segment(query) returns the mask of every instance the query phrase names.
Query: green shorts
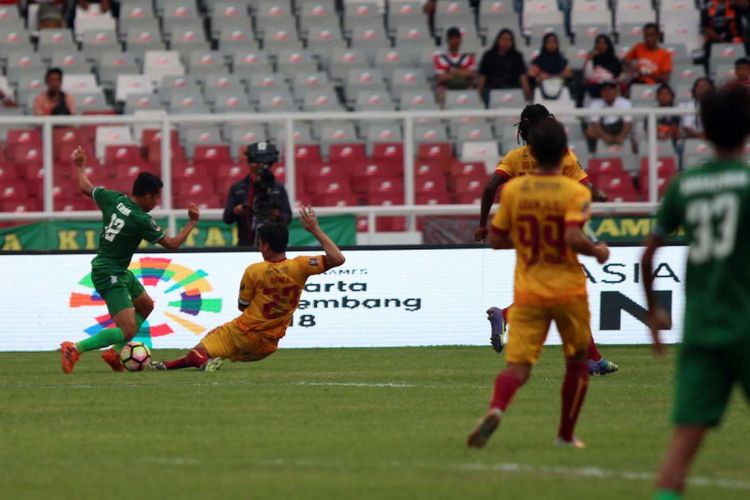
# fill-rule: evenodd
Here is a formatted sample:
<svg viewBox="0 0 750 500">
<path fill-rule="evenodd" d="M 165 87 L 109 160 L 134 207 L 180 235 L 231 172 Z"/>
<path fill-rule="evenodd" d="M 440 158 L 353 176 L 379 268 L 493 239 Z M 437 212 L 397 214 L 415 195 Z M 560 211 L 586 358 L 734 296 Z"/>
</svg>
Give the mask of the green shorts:
<svg viewBox="0 0 750 500">
<path fill-rule="evenodd" d="M 719 424 L 727 407 L 733 388 L 736 383 L 742 387 L 749 402 L 750 400 L 750 339 L 744 341 L 722 346 L 710 346 L 687 344 L 681 346 L 677 362 L 675 405 L 673 413 L 673 422 L 677 425 L 703 425 L 712 427 Z"/>
<path fill-rule="evenodd" d="M 97 291 L 105 301 L 109 312 L 112 317 L 124 309 L 134 307 L 131 299 L 136 298 L 145 293 L 144 287 L 136 278 L 131 271 L 128 270 L 114 275 L 92 272 L 92 280 Z"/>
</svg>

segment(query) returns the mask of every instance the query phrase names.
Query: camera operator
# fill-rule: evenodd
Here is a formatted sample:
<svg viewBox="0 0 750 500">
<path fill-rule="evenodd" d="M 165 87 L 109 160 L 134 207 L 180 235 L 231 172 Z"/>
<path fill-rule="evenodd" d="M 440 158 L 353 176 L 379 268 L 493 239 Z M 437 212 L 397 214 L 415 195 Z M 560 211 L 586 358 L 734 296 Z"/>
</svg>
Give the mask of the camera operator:
<svg viewBox="0 0 750 500">
<path fill-rule="evenodd" d="M 227 201 L 223 216 L 224 223 L 231 224 L 237 222 L 238 228 L 238 246 L 255 246 L 257 242 L 257 230 L 267 222 L 274 222 L 289 224 L 291 217 L 291 208 L 287 193 L 283 185 L 276 182 L 273 173 L 270 168 L 278 161 L 279 155 L 277 147 L 267 142 L 249 144 L 245 153 L 250 171 L 249 175 L 232 185 L 227 196 Z"/>
</svg>

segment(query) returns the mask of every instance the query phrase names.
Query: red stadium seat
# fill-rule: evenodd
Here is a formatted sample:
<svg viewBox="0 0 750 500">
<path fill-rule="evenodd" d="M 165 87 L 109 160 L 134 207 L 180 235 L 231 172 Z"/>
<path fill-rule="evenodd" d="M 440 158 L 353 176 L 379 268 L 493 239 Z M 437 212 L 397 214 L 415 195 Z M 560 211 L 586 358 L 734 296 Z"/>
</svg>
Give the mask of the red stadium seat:
<svg viewBox="0 0 750 500">
<path fill-rule="evenodd" d="M 203 165 L 193 165 L 186 162 L 174 162 L 172 169 L 172 178 L 179 181 L 184 180 L 188 180 L 199 179 L 203 180 L 211 178 L 208 171 Z"/>
<path fill-rule="evenodd" d="M 455 203 L 462 204 L 475 204 L 477 205 L 481 203 L 481 192 L 465 192 L 463 193 L 459 193 L 454 196 Z"/>
<path fill-rule="evenodd" d="M 458 195 L 467 194 L 471 194 L 482 197 L 481 196 L 486 179 L 479 179 L 468 176 L 460 177 L 453 180 L 454 192 Z"/>
<path fill-rule="evenodd" d="M 597 176 L 597 186 L 602 189 L 607 193 L 618 191 L 630 191 L 635 192 L 635 189 L 633 185 L 632 179 L 629 174 L 624 171 L 615 171 L 607 173 L 602 173 Z"/>
<path fill-rule="evenodd" d="M 276 182 L 283 184 L 286 182 L 286 166 L 283 164 L 275 164 L 271 169 L 274 175 Z"/>
<path fill-rule="evenodd" d="M 368 180 L 368 192 L 371 196 L 374 195 L 397 196 L 401 199 L 401 203 L 403 203 L 403 195 L 404 193 L 403 178 L 385 178 L 387 179 L 372 178 Z"/>
<path fill-rule="evenodd" d="M 197 164 L 215 165 L 219 163 L 232 163 L 230 146 L 221 144 L 223 145 L 198 145 L 195 147 L 193 161 Z"/>
<path fill-rule="evenodd" d="M 607 192 L 608 197 L 608 201 L 613 203 L 632 202 L 636 202 L 640 200 L 637 193 L 634 189 L 629 191 L 617 191 Z"/>
<path fill-rule="evenodd" d="M 6 183 L 21 179 L 22 178 L 18 168 L 15 164 L 9 163 L 0 163 L 0 185 L 5 185 Z"/>
<path fill-rule="evenodd" d="M 71 127 L 54 127 L 53 130 L 53 145 L 58 146 L 64 144 L 76 144 L 80 143 L 82 139 L 79 137 L 79 133 L 77 128 Z"/>
<path fill-rule="evenodd" d="M 221 163 L 216 169 L 216 176 L 217 180 L 222 180 L 229 179 L 236 181 L 243 178 L 248 175 L 249 169 L 247 166 L 230 163 Z"/>
<path fill-rule="evenodd" d="M 305 166 L 302 173 L 307 181 L 314 181 L 315 179 L 324 177 L 342 179 L 349 179 L 351 172 L 350 172 L 348 163 L 312 163 Z M 299 163 L 297 166 L 300 167 Z"/>
<path fill-rule="evenodd" d="M 148 147 L 146 154 L 146 158 L 149 163 L 153 165 L 161 165 L 161 145 Z M 184 148 L 176 142 L 171 143 L 171 158 L 172 162 L 185 162 L 187 161 Z"/>
<path fill-rule="evenodd" d="M 376 230 L 380 232 L 402 232 L 406 230 L 406 221 L 405 217 L 399 216 L 382 216 L 376 218 Z"/>
<path fill-rule="evenodd" d="M 447 161 L 453 159 L 454 155 L 452 145 L 448 143 L 422 143 L 418 145 L 417 158 L 421 160 L 442 160 Z"/>
<path fill-rule="evenodd" d="M 111 145 L 105 147 L 105 165 L 129 164 L 139 162 L 141 159 L 141 152 L 139 147 L 135 145 Z"/>
<path fill-rule="evenodd" d="M 451 204 L 451 200 L 450 196 L 446 192 L 438 193 L 425 192 L 421 193 L 416 193 L 415 200 L 416 204 L 421 205 Z"/>
<path fill-rule="evenodd" d="M 311 181 L 309 190 L 312 194 L 317 196 L 322 195 L 346 195 L 351 194 L 351 187 L 348 179 L 342 178 L 323 177 Z"/>
<path fill-rule="evenodd" d="M 485 179 L 488 177 L 485 166 L 483 162 L 465 162 L 455 161 L 451 163 L 450 174 L 453 177 L 468 177 L 481 179 Z"/>
<path fill-rule="evenodd" d="M 657 160 L 657 173 L 659 177 L 668 178 L 672 177 L 677 171 L 677 159 L 674 157 L 668 156 L 670 157 L 659 157 Z M 649 161 L 648 157 L 642 157 L 640 161 L 640 166 L 639 173 L 641 176 L 648 175 L 649 169 Z"/>
<path fill-rule="evenodd" d="M 329 157 L 331 161 L 357 161 L 366 158 L 365 149 L 365 144 L 332 144 L 330 147 Z"/>
<path fill-rule="evenodd" d="M 604 158 L 599 157 L 595 158 L 591 158 L 588 163 L 588 169 L 589 174 L 594 175 L 602 173 L 611 173 L 624 172 L 624 168 L 623 159 L 614 157 L 612 158 Z"/>
<path fill-rule="evenodd" d="M 6 201 L 17 200 L 23 200 L 29 197 L 29 195 L 26 184 L 22 181 L 16 180 L 4 184 L 0 189 L 0 200 Z"/>
<path fill-rule="evenodd" d="M 320 152 L 320 147 L 317 145 L 295 145 L 295 160 L 313 161 L 322 162 L 322 158 Z"/>
<path fill-rule="evenodd" d="M 41 145 L 25 144 L 17 144 L 13 146 L 9 146 L 9 151 L 11 155 L 11 160 L 18 164 L 27 165 L 43 165 L 43 151 Z"/>
<path fill-rule="evenodd" d="M 191 204 L 195 204 L 199 209 L 222 208 L 223 203 L 219 199 L 213 192 L 203 192 L 201 193 L 196 193 L 188 196 L 180 197 L 179 196 L 175 198 L 175 208 L 188 208 Z"/>
<path fill-rule="evenodd" d="M 388 143 L 376 143 L 373 147 L 371 158 L 376 159 L 387 159 L 397 161 L 403 163 L 403 144 L 397 143 L 392 144 Z"/>
<path fill-rule="evenodd" d="M 335 193 L 331 194 L 323 194 L 314 196 L 314 204 L 317 206 L 335 206 L 339 207 L 348 206 L 357 206 L 359 203 L 357 196 L 349 193 Z"/>
<path fill-rule="evenodd" d="M 137 161 L 137 162 L 117 164 L 107 169 L 107 174 L 113 177 L 124 179 L 128 179 L 131 184 L 141 172 L 154 172 L 144 161 Z"/>
<path fill-rule="evenodd" d="M 5 212 L 15 212 L 17 213 L 43 211 L 43 204 L 41 200 L 34 198 L 29 198 L 22 200 L 4 200 L 0 199 L 0 211 Z"/>
<path fill-rule="evenodd" d="M 440 160 L 423 160 L 419 159 L 415 161 L 415 176 L 428 176 L 436 174 L 444 174 L 445 171 L 443 165 L 444 163 Z"/>
<path fill-rule="evenodd" d="M 400 175 L 401 165 L 388 160 L 372 160 L 357 161 L 352 167 L 352 189 L 358 193 L 365 193 L 368 188 L 368 183 L 370 178 L 382 178 L 395 177 Z"/>
<path fill-rule="evenodd" d="M 214 186 L 210 181 L 204 178 L 191 178 L 180 180 L 177 184 L 175 194 L 180 198 L 185 199 L 193 197 L 202 197 L 207 193 L 214 195 Z"/>
<path fill-rule="evenodd" d="M 448 191 L 445 179 L 442 175 L 437 175 L 433 177 L 421 176 L 415 179 L 415 191 L 416 195 L 431 194 L 429 195 L 443 194 L 447 194 Z"/>
</svg>

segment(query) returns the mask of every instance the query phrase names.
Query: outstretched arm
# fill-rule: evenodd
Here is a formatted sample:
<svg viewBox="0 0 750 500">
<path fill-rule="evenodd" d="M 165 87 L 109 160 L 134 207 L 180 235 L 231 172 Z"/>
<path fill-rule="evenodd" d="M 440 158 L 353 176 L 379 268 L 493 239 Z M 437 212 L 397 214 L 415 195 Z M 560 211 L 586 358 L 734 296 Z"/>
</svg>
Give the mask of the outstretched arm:
<svg viewBox="0 0 750 500">
<path fill-rule="evenodd" d="M 495 172 L 485 185 L 482 195 L 481 201 L 480 222 L 474 232 L 475 241 L 484 241 L 487 237 L 488 231 L 487 224 L 490 211 L 493 203 L 496 198 L 497 189 L 508 179 L 496 173 Z"/>
<path fill-rule="evenodd" d="M 340 266 L 345 262 L 345 258 L 342 252 L 337 246 L 323 231 L 320 227 L 316 216 L 312 208 L 308 206 L 304 206 L 299 210 L 300 220 L 303 228 L 312 234 L 319 242 L 322 246 L 325 253 L 325 268 L 329 269 Z"/>
<path fill-rule="evenodd" d="M 178 249 L 185 241 L 190 233 L 196 226 L 200 216 L 200 212 L 196 205 L 191 204 L 188 210 L 189 221 L 179 232 L 175 237 L 165 236 L 156 242 L 166 249 L 173 251 Z"/>
<path fill-rule="evenodd" d="M 656 300 L 653 290 L 653 260 L 656 252 L 662 243 L 662 238 L 653 234 L 646 241 L 645 249 L 641 259 L 642 277 L 642 281 L 648 305 L 648 315 L 647 322 L 652 338 L 654 352 L 658 355 L 664 355 L 664 347 L 661 341 L 659 332 L 663 329 L 671 329 L 671 317 L 659 305 Z"/>
<path fill-rule="evenodd" d="M 80 146 L 73 152 L 73 159 L 77 174 L 77 179 L 80 192 L 85 196 L 92 197 L 93 185 L 88 178 L 84 170 L 86 162 L 86 155 L 82 147 Z"/>
</svg>

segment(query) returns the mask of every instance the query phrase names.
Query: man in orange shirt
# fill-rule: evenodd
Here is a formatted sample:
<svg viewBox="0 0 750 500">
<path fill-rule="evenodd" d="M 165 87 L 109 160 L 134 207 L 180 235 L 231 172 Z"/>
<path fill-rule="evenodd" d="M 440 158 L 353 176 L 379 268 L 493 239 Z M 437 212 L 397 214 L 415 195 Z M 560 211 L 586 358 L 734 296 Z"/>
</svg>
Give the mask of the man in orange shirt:
<svg viewBox="0 0 750 500">
<path fill-rule="evenodd" d="M 585 395 L 589 377 L 586 358 L 591 335 L 586 279 L 576 254 L 594 256 L 601 265 L 608 260 L 609 250 L 604 243 L 595 244 L 584 236 L 583 227 L 590 215 L 591 191 L 562 173 L 563 158 L 568 150 L 565 129 L 555 120 L 545 120 L 532 129 L 529 138 L 531 152 L 538 166 L 532 173 L 509 181 L 502 190 L 500 208 L 493 218 L 489 242 L 493 249 L 515 248 L 517 256 L 514 289 L 514 304 L 510 311 L 510 321 L 514 325 L 505 350 L 507 366 L 496 379 L 490 409 L 468 437 L 468 447 L 483 448 L 500 422 L 501 417 L 517 391 L 529 378 L 533 365 L 537 362 L 553 319 L 562 337 L 566 368 L 562 391 L 562 412 L 556 443 L 561 446 L 583 447 L 583 443 L 574 437 L 573 432 Z"/>
<path fill-rule="evenodd" d="M 185 356 L 173 361 L 157 362 L 152 365 L 156 370 L 168 370 L 193 367 L 206 371 L 216 371 L 225 359 L 248 362 L 259 361 L 277 351 L 279 341 L 284 335 L 297 306 L 307 278 L 341 265 L 346 261 L 339 249 L 322 230 L 311 207 L 303 207 L 300 211 L 302 226 L 314 236 L 322 245 L 325 255 L 311 256 L 300 256 L 290 259 L 285 258 L 289 234 L 286 224 L 268 223 L 260 227 L 258 231 L 263 262 L 253 264 L 246 268 L 241 282 L 238 306 L 242 314 L 235 319 L 211 331 Z"/>
<path fill-rule="evenodd" d="M 672 67 L 671 53 L 665 49 L 659 46 L 660 33 L 658 25 L 654 23 L 647 23 L 644 27 L 643 32 L 644 42 L 635 45 L 628 53 L 625 58 L 630 67 L 633 76 L 632 83 L 653 84 L 664 83 L 668 83 L 671 75 Z"/>
</svg>

